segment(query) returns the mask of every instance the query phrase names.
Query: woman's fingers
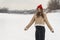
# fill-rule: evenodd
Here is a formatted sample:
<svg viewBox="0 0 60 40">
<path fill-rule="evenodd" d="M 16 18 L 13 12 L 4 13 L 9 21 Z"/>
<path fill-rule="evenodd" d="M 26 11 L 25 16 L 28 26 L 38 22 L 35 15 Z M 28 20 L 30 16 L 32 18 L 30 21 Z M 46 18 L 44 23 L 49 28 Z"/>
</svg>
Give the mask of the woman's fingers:
<svg viewBox="0 0 60 40">
<path fill-rule="evenodd" d="M 52 30 L 51 30 L 53 34 L 54 32 L 53 28 Z"/>
<path fill-rule="evenodd" d="M 28 28 L 23 29 L 26 31 Z"/>
<path fill-rule="evenodd" d="M 54 31 L 51 32 L 54 33 Z"/>
</svg>

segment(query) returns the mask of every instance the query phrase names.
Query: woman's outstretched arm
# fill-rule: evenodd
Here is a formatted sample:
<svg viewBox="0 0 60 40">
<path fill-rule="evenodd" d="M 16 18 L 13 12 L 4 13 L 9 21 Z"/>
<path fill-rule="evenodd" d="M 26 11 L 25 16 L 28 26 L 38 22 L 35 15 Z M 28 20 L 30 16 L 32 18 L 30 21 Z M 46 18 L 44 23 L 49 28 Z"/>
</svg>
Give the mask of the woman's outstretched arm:
<svg viewBox="0 0 60 40">
<path fill-rule="evenodd" d="M 44 18 L 45 22 L 50 30 L 53 32 L 54 32 L 54 31 L 47 18 L 46 14 L 44 14 Z"/>
<path fill-rule="evenodd" d="M 32 18 L 28 24 L 25 28 L 26 31 L 34 22 L 35 20 L 34 16 L 35 18 L 35 13 Z"/>
</svg>

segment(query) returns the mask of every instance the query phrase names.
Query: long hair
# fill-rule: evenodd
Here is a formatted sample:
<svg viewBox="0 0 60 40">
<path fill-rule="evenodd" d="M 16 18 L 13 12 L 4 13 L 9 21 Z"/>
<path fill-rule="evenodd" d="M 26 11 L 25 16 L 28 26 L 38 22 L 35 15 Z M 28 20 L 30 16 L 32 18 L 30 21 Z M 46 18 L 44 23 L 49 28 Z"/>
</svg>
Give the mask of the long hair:
<svg viewBox="0 0 60 40">
<path fill-rule="evenodd" d="M 44 18 L 43 9 L 41 9 L 41 12 L 37 12 L 36 14 L 37 18 L 41 16 Z"/>
</svg>

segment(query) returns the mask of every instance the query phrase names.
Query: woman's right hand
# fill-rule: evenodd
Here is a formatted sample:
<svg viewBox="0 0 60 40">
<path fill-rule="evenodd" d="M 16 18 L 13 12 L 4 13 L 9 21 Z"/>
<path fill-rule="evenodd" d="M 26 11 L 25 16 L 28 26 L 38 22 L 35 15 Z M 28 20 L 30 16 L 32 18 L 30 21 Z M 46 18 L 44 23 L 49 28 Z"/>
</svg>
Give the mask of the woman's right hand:
<svg viewBox="0 0 60 40">
<path fill-rule="evenodd" d="M 29 29 L 27 28 L 24 29 L 25 31 Z"/>
</svg>

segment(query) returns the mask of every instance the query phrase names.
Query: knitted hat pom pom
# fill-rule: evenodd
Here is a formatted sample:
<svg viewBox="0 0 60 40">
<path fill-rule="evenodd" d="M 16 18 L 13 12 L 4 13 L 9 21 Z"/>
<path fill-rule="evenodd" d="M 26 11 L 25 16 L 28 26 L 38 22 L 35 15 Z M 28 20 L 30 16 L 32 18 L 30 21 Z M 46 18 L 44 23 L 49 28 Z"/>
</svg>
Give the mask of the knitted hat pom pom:
<svg viewBox="0 0 60 40">
<path fill-rule="evenodd" d="M 43 9 L 42 5 L 41 4 L 37 6 L 37 10 L 38 8 Z"/>
</svg>

